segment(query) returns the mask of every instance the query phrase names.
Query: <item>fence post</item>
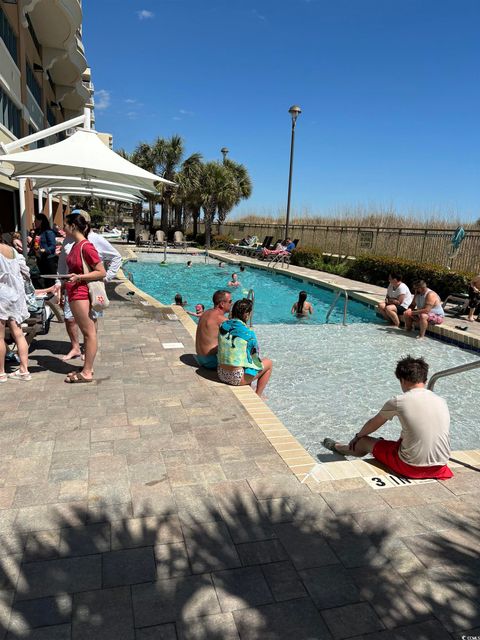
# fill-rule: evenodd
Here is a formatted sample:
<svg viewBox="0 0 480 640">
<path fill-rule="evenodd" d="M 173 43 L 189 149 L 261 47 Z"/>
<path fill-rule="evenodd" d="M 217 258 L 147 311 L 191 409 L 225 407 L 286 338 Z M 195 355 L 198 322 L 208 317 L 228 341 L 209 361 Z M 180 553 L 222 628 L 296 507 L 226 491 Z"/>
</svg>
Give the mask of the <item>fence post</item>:
<svg viewBox="0 0 480 640">
<path fill-rule="evenodd" d="M 400 227 L 398 230 L 397 242 L 396 245 L 395 254 L 395 258 L 399 257 L 398 256 L 399 247 L 401 232 L 402 234 L 402 230 Z"/>
<path fill-rule="evenodd" d="M 423 237 L 421 253 L 420 262 L 423 262 L 424 256 L 424 252 L 426 240 L 427 235 L 428 231 L 426 228 L 424 231 L 424 237 Z"/>
</svg>

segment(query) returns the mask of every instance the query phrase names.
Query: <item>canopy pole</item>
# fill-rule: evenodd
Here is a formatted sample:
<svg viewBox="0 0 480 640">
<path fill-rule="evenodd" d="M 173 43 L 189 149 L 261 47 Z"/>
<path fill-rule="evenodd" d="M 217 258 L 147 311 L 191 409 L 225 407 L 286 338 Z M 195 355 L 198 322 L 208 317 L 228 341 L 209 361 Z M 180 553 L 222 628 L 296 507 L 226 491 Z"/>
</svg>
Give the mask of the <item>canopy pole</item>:
<svg viewBox="0 0 480 640">
<path fill-rule="evenodd" d="M 91 111 L 89 107 L 85 107 L 84 110 L 84 121 L 83 125 L 85 130 L 91 130 Z"/>
<path fill-rule="evenodd" d="M 0 155 L 4 155 L 37 141 L 44 139 L 73 127 L 79 126 L 85 123 L 85 114 L 83 115 L 53 126 L 30 135 L 16 140 L 8 144 L 0 143 Z"/>
<path fill-rule="evenodd" d="M 53 212 L 52 199 L 52 195 L 50 190 L 47 190 L 47 210 L 50 226 L 53 226 Z"/>
<path fill-rule="evenodd" d="M 38 205 L 37 210 L 39 214 L 43 212 L 43 188 L 39 188 L 38 191 Z"/>
<path fill-rule="evenodd" d="M 25 192 L 26 180 L 22 178 L 19 181 L 19 194 L 20 214 L 20 218 L 21 234 L 22 242 L 23 254 L 25 258 L 27 257 L 28 249 L 27 237 L 28 233 L 26 216 L 27 218 Z"/>
</svg>

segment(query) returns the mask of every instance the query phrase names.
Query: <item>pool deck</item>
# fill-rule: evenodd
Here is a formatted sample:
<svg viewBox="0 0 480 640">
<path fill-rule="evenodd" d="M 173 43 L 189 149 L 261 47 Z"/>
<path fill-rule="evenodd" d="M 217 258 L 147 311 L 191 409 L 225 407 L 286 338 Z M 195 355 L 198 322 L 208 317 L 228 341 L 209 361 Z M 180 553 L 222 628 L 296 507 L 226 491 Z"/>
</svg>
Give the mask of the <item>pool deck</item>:
<svg viewBox="0 0 480 640">
<path fill-rule="evenodd" d="M 249 388 L 235 390 L 206 377 L 193 364 L 193 323 L 181 308 L 163 306 L 125 281 L 112 286 L 112 303 L 100 325 L 100 348 L 93 385 L 65 385 L 63 378 L 77 363 L 64 363 L 57 357 L 68 349 L 63 328 L 54 321 L 49 335 L 39 337 L 31 358 L 32 383 L 8 382 L 0 387 L 0 640 L 22 638 L 38 640 L 234 640 L 300 640 L 353 638 L 357 640 L 450 640 L 480 633 L 480 561 L 478 556 L 480 503 L 480 451 L 456 453 L 454 480 L 395 487 L 384 471 L 363 461 L 322 463 L 306 480 L 301 447 L 281 442 L 289 433 Z M 387 488 L 375 489 L 368 476 L 383 478 Z"/>
</svg>

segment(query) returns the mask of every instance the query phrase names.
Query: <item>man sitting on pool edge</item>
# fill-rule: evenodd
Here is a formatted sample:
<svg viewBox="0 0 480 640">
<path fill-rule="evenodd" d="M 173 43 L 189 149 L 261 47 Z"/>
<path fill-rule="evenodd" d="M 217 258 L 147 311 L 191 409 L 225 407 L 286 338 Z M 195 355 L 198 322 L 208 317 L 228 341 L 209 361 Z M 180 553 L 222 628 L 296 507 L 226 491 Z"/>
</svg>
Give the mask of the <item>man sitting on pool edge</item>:
<svg viewBox="0 0 480 640">
<path fill-rule="evenodd" d="M 226 320 L 226 316 L 230 311 L 232 303 L 232 297 L 230 292 L 226 290 L 217 290 L 213 296 L 213 302 L 214 308 L 206 310 L 201 316 L 197 327 L 196 336 L 196 358 L 199 365 L 209 369 L 217 369 L 218 334 L 220 325 Z"/>
<path fill-rule="evenodd" d="M 325 438 L 323 445 L 328 449 L 339 454 L 360 457 L 370 453 L 378 460 L 397 473 L 407 478 L 420 479 L 432 478 L 444 480 L 451 478 L 453 474 L 447 465 L 450 455 L 450 442 L 449 438 L 450 416 L 446 401 L 426 388 L 428 365 L 423 358 L 414 358 L 408 356 L 397 363 L 395 374 L 400 383 L 403 393 L 388 400 L 377 414 L 365 423 L 363 427 L 348 444 L 336 443 L 332 438 Z M 398 442 L 369 436 L 395 416 L 399 418 L 401 425 L 401 434 Z"/>
</svg>

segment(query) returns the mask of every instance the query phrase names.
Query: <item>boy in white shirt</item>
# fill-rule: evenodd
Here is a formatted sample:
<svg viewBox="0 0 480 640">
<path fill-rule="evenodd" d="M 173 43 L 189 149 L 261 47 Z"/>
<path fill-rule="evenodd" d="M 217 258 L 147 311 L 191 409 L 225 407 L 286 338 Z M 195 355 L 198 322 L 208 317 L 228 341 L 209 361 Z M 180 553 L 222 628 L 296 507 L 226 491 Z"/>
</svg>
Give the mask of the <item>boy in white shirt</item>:
<svg viewBox="0 0 480 640">
<path fill-rule="evenodd" d="M 388 285 L 385 301 L 378 304 L 377 309 L 382 316 L 387 320 L 389 320 L 394 327 L 399 328 L 400 324 L 400 318 L 412 302 L 413 296 L 408 287 L 402 281 L 402 275 L 398 273 L 389 274 L 389 287 Z"/>
</svg>

